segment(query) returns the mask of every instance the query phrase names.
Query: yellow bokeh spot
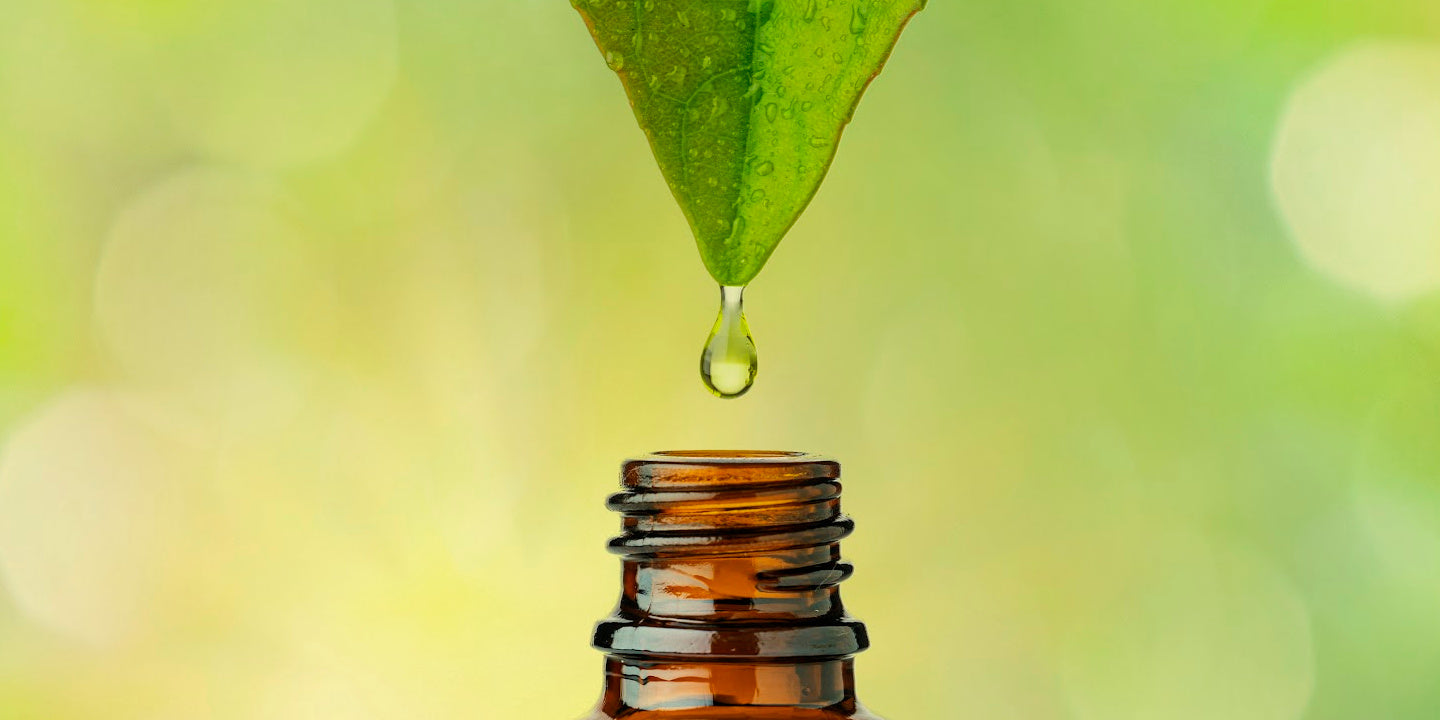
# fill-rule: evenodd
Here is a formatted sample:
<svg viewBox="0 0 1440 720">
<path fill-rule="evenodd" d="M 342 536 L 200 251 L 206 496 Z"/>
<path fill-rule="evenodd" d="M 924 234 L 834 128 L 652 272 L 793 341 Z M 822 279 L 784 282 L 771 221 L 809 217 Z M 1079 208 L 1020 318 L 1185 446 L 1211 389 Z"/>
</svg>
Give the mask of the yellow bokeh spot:
<svg viewBox="0 0 1440 720">
<path fill-rule="evenodd" d="M 236 174 L 208 169 L 179 173 L 144 192 L 119 214 L 104 245 L 93 290 L 97 326 L 108 348 L 132 378 L 187 392 L 205 407 L 254 408 L 272 423 L 288 411 L 275 405 L 292 403 L 301 391 L 304 358 L 323 352 L 336 322 L 336 300 L 324 269 L 313 256 L 309 242 L 277 208 L 279 202 L 267 185 Z"/>
<path fill-rule="evenodd" d="M 0 452 L 0 581 L 27 617 L 76 639 L 99 644 L 119 643 L 141 632 L 155 620 L 157 593 L 181 548 L 183 505 L 175 488 L 177 451 L 137 400 L 111 391 L 75 391 L 58 398 L 16 428 Z"/>
</svg>

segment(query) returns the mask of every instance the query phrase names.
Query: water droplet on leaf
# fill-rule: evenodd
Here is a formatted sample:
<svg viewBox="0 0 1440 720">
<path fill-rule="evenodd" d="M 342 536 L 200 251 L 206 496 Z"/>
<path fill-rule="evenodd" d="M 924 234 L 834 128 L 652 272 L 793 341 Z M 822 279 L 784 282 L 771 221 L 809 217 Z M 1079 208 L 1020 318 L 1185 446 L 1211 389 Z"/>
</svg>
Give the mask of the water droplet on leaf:
<svg viewBox="0 0 1440 720">
<path fill-rule="evenodd" d="M 852 16 L 850 26 L 850 33 L 858 35 L 864 33 L 868 23 L 868 19 L 862 10 L 863 4 L 857 3 L 852 11 Z"/>
</svg>

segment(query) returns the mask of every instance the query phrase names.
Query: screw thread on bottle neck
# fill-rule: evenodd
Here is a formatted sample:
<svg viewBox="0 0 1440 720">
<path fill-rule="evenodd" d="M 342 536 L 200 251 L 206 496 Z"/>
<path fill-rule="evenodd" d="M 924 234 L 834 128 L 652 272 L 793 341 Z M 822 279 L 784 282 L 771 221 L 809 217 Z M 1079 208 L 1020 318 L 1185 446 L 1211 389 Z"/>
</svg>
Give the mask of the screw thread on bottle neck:
<svg viewBox="0 0 1440 720">
<path fill-rule="evenodd" d="M 853 522 L 840 511 L 839 463 L 820 457 L 794 453 L 714 453 L 662 453 L 626 462 L 622 475 L 624 490 L 611 496 L 607 505 L 621 514 L 624 533 L 610 541 L 610 549 L 624 558 L 624 588 L 617 612 L 597 627 L 596 646 L 609 654 L 671 660 L 695 655 L 740 660 L 775 658 L 845 658 L 868 646 L 863 625 L 845 614 L 838 587 L 854 570 L 840 556 L 839 541 L 853 532 Z"/>
<path fill-rule="evenodd" d="M 838 587 L 853 571 L 840 557 L 839 542 L 853 531 L 853 523 L 840 510 L 840 466 L 831 459 L 801 453 L 706 451 L 659 453 L 627 461 L 622 468 L 622 490 L 609 498 L 607 505 L 622 515 L 622 532 L 608 546 L 623 559 L 623 593 L 615 613 L 597 625 L 593 645 L 607 654 L 606 691 L 596 718 L 615 717 L 634 709 L 665 711 L 687 708 L 782 708 L 813 709 L 819 717 L 873 718 L 855 703 L 852 656 L 869 646 L 864 625 L 846 614 Z"/>
</svg>

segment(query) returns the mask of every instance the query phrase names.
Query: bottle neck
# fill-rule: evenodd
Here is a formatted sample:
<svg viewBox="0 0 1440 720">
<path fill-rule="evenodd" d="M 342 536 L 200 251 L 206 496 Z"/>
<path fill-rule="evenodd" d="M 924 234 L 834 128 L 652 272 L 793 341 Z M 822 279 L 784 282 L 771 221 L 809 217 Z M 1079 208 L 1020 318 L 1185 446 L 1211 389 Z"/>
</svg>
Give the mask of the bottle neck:
<svg viewBox="0 0 1440 720">
<path fill-rule="evenodd" d="M 608 506 L 622 514 L 624 533 L 610 542 L 610 549 L 623 557 L 623 593 L 615 614 L 598 624 L 593 644 L 607 654 L 605 710 L 764 706 L 842 710 L 854 707 L 852 656 L 868 647 L 864 625 L 846 615 L 838 586 L 853 570 L 840 556 L 839 543 L 854 527 L 840 511 L 839 464 L 819 458 L 789 453 L 671 453 L 627 461 L 621 478 L 625 489 L 611 497 Z"/>
<path fill-rule="evenodd" d="M 600 709 L 612 717 L 626 710 L 673 710 L 707 707 L 779 707 L 851 712 L 856 709 L 852 659 L 810 662 L 728 662 L 644 661 L 610 656 L 605 662 L 605 692 Z"/>
</svg>

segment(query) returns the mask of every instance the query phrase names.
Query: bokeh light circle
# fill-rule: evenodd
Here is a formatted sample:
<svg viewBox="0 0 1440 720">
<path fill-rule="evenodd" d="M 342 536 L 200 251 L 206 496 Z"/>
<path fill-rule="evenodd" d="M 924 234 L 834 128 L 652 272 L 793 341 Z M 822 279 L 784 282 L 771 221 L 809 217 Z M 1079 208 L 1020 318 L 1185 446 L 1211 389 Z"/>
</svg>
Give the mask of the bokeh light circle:
<svg viewBox="0 0 1440 720">
<path fill-rule="evenodd" d="M 1357 458 L 1354 489 L 1356 506 L 1361 525 L 1376 555 L 1387 570 L 1440 600 L 1440 575 L 1434 571 L 1440 566 L 1440 489 L 1435 482 L 1440 473 L 1440 384 L 1430 379 L 1403 383 L 1389 391 L 1376 404 L 1367 423 L 1365 441 Z"/>
<path fill-rule="evenodd" d="M 336 299 L 324 268 L 313 257 L 310 242 L 279 209 L 281 202 L 267 184 L 224 171 L 201 169 L 179 173 L 144 192 L 118 215 L 104 246 L 96 274 L 94 300 L 98 328 L 109 349 L 132 378 L 183 390 L 210 406 L 250 407 L 263 414 L 282 412 L 268 401 L 290 402 L 303 375 L 296 367 L 308 355 L 324 351 L 335 324 Z"/>
<path fill-rule="evenodd" d="M 16 428 L 0 452 L 0 581 L 26 616 L 52 629 L 84 641 L 105 645 L 129 638 L 153 621 L 159 585 L 179 544 L 182 504 L 174 486 L 178 454 L 163 432 L 136 407 L 138 401 L 110 391 L 74 391 L 54 400 Z"/>
<path fill-rule="evenodd" d="M 1385 301 L 1406 301 L 1440 288 L 1440 91 L 1440 45 L 1394 42 L 1357 45 L 1326 62 L 1294 91 L 1280 123 L 1272 156 L 1272 188 L 1281 213 L 1302 256 L 1319 271 L 1333 279 Z"/>
</svg>

